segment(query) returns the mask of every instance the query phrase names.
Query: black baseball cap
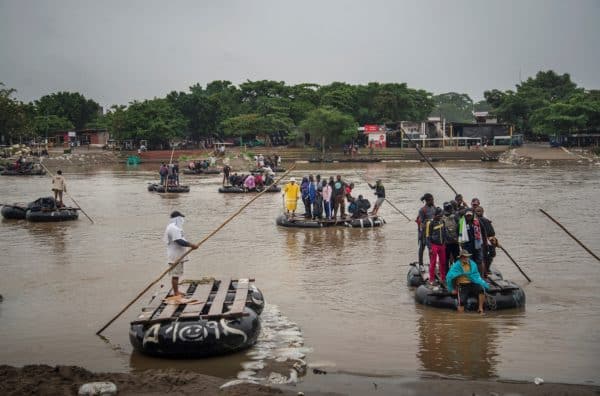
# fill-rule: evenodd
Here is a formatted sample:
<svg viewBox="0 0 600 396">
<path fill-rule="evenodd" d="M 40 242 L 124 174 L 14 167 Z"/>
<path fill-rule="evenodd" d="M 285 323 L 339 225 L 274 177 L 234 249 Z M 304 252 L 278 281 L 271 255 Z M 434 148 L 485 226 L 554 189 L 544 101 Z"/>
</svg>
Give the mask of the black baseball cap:
<svg viewBox="0 0 600 396">
<path fill-rule="evenodd" d="M 178 211 L 173 211 L 170 216 L 171 218 L 180 217 L 186 217 L 183 214 Z"/>
</svg>

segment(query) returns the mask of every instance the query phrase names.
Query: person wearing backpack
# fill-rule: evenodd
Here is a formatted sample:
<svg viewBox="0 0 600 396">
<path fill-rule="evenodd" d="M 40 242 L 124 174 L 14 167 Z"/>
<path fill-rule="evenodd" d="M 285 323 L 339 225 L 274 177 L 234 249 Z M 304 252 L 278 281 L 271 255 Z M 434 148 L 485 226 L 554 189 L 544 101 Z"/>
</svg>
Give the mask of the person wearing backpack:
<svg viewBox="0 0 600 396">
<path fill-rule="evenodd" d="M 446 246 L 447 232 L 443 218 L 443 210 L 438 207 L 435 211 L 433 219 L 427 221 L 425 231 L 427 245 L 429 248 L 430 253 L 429 276 L 429 284 L 433 284 L 435 277 L 435 271 L 436 261 L 438 264 L 441 284 L 445 284 L 447 270 L 446 251 Z"/>
<path fill-rule="evenodd" d="M 458 241 L 458 218 L 454 212 L 452 202 L 446 202 L 443 204 L 444 210 L 443 216 L 442 218 L 444 222 L 446 229 L 447 234 L 446 245 L 446 256 L 447 268 L 450 268 L 451 264 L 458 259 L 460 249 Z"/>
<path fill-rule="evenodd" d="M 160 179 L 160 183 L 161 185 L 165 185 L 166 180 L 168 173 L 168 169 L 165 163 L 163 161 L 162 163 L 159 170 Z"/>
</svg>

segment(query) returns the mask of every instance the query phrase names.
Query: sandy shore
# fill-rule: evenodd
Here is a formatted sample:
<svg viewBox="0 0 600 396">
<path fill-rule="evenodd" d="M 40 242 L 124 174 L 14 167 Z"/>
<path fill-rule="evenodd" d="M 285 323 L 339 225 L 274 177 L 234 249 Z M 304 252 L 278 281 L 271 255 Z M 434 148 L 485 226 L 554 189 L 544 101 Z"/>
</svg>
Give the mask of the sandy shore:
<svg viewBox="0 0 600 396">
<path fill-rule="evenodd" d="M 221 388 L 227 381 L 223 379 L 186 371 L 174 370 L 149 370 L 139 373 L 93 373 L 77 366 L 63 366 L 31 365 L 20 368 L 0 365 L 0 395 L 76 395 L 81 385 L 92 382 L 109 381 L 117 385 L 118 395 L 161 395 L 165 394 L 188 395 L 301 395 L 343 395 L 347 394 L 362 395 L 431 395 L 442 394 L 446 396 L 457 395 L 562 395 L 600 395 L 600 387 L 595 386 L 545 383 L 541 385 L 530 383 L 467 380 L 379 378 L 342 375 L 323 375 L 311 381 L 281 388 L 248 383 L 239 383 Z"/>
</svg>

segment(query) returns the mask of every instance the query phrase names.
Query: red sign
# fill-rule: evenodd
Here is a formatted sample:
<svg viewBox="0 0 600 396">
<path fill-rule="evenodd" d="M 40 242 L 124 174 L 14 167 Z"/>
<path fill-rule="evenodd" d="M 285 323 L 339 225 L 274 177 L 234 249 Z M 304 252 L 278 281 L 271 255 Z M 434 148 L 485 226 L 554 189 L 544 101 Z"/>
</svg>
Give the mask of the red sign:
<svg viewBox="0 0 600 396">
<path fill-rule="evenodd" d="M 378 125 L 364 125 L 364 132 L 367 133 L 375 133 L 379 132 L 380 128 Z"/>
</svg>

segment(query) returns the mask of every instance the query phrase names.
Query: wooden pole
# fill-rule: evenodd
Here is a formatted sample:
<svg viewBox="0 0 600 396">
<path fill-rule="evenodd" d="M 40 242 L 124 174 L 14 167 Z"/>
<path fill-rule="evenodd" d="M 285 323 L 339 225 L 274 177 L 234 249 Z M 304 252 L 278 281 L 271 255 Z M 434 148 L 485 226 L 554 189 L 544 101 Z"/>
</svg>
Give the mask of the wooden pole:
<svg viewBox="0 0 600 396">
<path fill-rule="evenodd" d="M 77 202 L 68 192 L 64 191 L 65 194 L 74 202 L 77 207 L 91 222 L 93 225 L 94 221 L 91 218 L 81 207 Z M 40 159 L 40 164 L 48 173 L 51 177 L 55 177 L 54 176 L 50 170 L 42 163 L 41 158 Z"/>
<path fill-rule="evenodd" d="M 176 260 L 153 281 L 146 287 L 131 301 L 116 315 L 99 330 L 96 333 L 98 336 L 120 316 L 132 305 L 147 291 L 154 285 L 159 282 L 162 278 L 185 258 L 194 249 L 189 249 Z M 268 188 L 265 188 L 264 190 L 256 195 L 228 218 L 220 225 L 205 237 L 197 243 L 198 247 L 203 244 L 222 229 L 232 220 L 237 216 L 254 201 L 267 192 Z M 295 168 L 295 163 L 283 175 L 272 184 L 274 186 Z"/>
<path fill-rule="evenodd" d="M 540 208 L 539 210 L 551 220 L 556 224 L 564 231 L 576 242 L 585 250 L 597 260 L 600 261 L 600 257 L 598 256 L 588 248 L 579 240 L 573 235 L 560 223 L 547 213 L 547 212 Z"/>
<path fill-rule="evenodd" d="M 499 244 L 496 245 L 507 255 L 507 256 L 515 265 L 517 268 L 526 279 L 530 282 L 532 282 L 532 281 L 525 273 L 517 263 L 512 257 L 505 249 L 504 247 L 503 247 Z"/>
<path fill-rule="evenodd" d="M 384 198 L 387 203 L 398 212 L 402 215 L 410 222 L 412 222 L 412 220 L 404 213 L 394 205 L 386 198 Z M 354 172 L 362 179 L 369 184 L 365 177 L 360 174 L 356 171 Z"/>
<path fill-rule="evenodd" d="M 456 196 L 458 193 L 450 184 L 441 174 L 429 160 L 423 153 L 418 146 L 418 145 L 415 144 L 415 149 L 430 166 L 440 177 L 448 186 L 454 193 Z M 402 133 L 408 138 L 411 143 L 413 143 L 412 139 L 406 134 L 404 132 L 402 128 Z"/>
</svg>

